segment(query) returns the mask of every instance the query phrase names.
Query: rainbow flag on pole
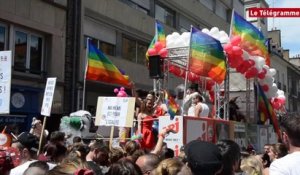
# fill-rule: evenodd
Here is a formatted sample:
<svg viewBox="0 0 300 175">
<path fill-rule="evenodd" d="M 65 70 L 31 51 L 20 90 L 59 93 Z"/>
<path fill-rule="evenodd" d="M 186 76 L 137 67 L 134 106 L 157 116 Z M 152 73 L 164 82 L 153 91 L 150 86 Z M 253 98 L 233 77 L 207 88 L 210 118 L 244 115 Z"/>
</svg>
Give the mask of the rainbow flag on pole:
<svg viewBox="0 0 300 175">
<path fill-rule="evenodd" d="M 231 25 L 231 36 L 240 36 L 241 38 L 241 48 L 248 52 L 250 55 L 254 55 L 264 57 L 267 65 L 270 65 L 270 59 L 268 51 L 268 47 L 265 45 L 266 41 L 266 40 L 261 31 L 260 31 L 252 24 L 244 19 L 244 18 L 234 11 L 233 14 Z"/>
<path fill-rule="evenodd" d="M 120 85 L 128 87 L 130 86 L 130 82 L 129 81 L 119 70 L 103 53 L 92 44 L 90 40 L 88 42 L 88 52 L 87 54 L 88 58 L 88 62 L 86 74 L 86 79 L 89 80 L 101 81 L 102 82 Z"/>
<path fill-rule="evenodd" d="M 277 118 L 277 117 L 270 102 L 267 98 L 261 86 L 257 83 L 255 89 L 258 100 L 258 113 L 259 119 L 262 124 L 264 124 L 268 118 L 270 119 L 272 124 L 273 124 L 274 129 L 277 134 L 279 139 L 281 137 L 279 125 Z"/>
<path fill-rule="evenodd" d="M 165 101 L 168 111 L 168 112 L 170 115 L 171 119 L 173 119 L 179 109 L 179 105 L 178 105 L 173 97 L 169 95 L 169 94 L 166 90 L 164 91 L 165 97 Z"/>
<path fill-rule="evenodd" d="M 226 69 L 225 58 L 222 45 L 221 45 L 220 41 L 208 35 L 193 27 L 192 26 L 191 33 L 190 55 L 189 66 L 189 70 L 194 73 L 200 76 L 209 77 L 213 80 L 219 84 L 220 84 L 224 81 L 226 73 Z"/>
<path fill-rule="evenodd" d="M 161 42 L 161 43 L 163 46 L 164 48 L 166 45 L 166 39 L 165 32 L 163 26 L 160 22 L 156 20 L 155 23 L 155 35 L 150 44 L 148 48 L 148 49 L 153 48 L 154 48 L 155 43 L 157 42 Z M 148 60 L 149 55 L 147 50 L 146 55 L 146 59 Z"/>
</svg>

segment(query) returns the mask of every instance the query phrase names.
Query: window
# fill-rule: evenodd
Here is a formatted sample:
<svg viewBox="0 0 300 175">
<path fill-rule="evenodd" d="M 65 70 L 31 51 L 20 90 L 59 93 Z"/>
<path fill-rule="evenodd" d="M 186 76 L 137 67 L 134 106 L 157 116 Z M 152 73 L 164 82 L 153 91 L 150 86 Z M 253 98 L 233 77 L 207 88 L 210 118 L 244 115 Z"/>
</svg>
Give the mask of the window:
<svg viewBox="0 0 300 175">
<path fill-rule="evenodd" d="M 7 33 L 6 27 L 5 27 L 1 25 L 0 26 L 0 51 L 6 50 L 6 45 L 7 41 L 6 43 L 7 39 L 6 41 Z"/>
<path fill-rule="evenodd" d="M 85 36 L 85 42 L 87 38 L 91 39 L 93 45 L 97 47 L 100 50 L 106 55 L 116 56 L 114 55 L 116 55 L 115 50 L 115 45 L 99 40 L 94 38 Z M 86 45 L 86 42 L 85 43 Z"/>
<path fill-rule="evenodd" d="M 213 0 L 199 0 L 201 4 L 202 4 L 211 10 L 213 10 L 214 2 Z"/>
<path fill-rule="evenodd" d="M 172 10 L 165 7 L 161 6 L 157 4 L 155 4 L 155 18 L 170 26 L 175 27 L 175 12 Z"/>
<path fill-rule="evenodd" d="M 129 6 L 140 11 L 144 12 L 145 14 L 149 14 L 150 10 L 150 0 L 121 0 L 119 1 L 123 2 Z"/>
<path fill-rule="evenodd" d="M 24 72 L 29 72 L 35 74 L 41 74 L 42 70 L 43 50 L 43 37 L 40 36 L 36 34 L 20 30 L 16 30 L 15 32 L 14 41 L 14 70 Z"/>
<path fill-rule="evenodd" d="M 217 1 L 216 4 L 216 11 L 215 13 L 220 17 L 227 21 L 227 12 L 228 8 L 222 3 L 219 1 Z"/>
<path fill-rule="evenodd" d="M 191 25 L 196 26 L 193 22 L 186 17 L 182 15 L 180 15 L 179 20 L 179 27 L 181 32 L 186 32 L 190 31 Z"/>
<path fill-rule="evenodd" d="M 133 62 L 140 64 L 145 64 L 145 54 L 148 48 L 148 45 L 139 41 L 132 39 L 126 38 L 128 37 L 123 37 L 122 42 L 122 54 L 123 58 L 124 58 Z"/>
</svg>

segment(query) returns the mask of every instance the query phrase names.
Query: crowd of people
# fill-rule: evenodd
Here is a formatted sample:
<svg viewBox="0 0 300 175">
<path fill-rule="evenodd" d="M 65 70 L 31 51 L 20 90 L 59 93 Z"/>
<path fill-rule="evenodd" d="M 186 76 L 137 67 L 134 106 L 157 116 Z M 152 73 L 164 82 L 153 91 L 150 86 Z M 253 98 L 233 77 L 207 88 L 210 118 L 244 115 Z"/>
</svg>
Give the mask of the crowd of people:
<svg viewBox="0 0 300 175">
<path fill-rule="evenodd" d="M 300 174 L 300 166 L 298 166 L 300 159 L 300 117 L 293 116 L 281 121 L 282 143 L 270 144 L 265 145 L 263 154 L 257 154 L 252 150 L 241 150 L 240 146 L 234 141 L 225 139 L 213 143 L 199 140 L 194 140 L 181 147 L 179 154 L 175 156 L 174 150 L 170 149 L 164 141 L 165 137 L 175 131 L 169 128 L 165 128 L 159 131 L 153 127 L 157 116 L 166 113 L 163 106 L 156 102 L 155 94 L 149 93 L 145 98 L 138 101 L 136 117 L 137 121 L 137 126 L 136 135 L 142 136 L 127 141 L 117 146 L 109 144 L 107 140 L 100 138 L 88 139 L 75 136 L 72 143 L 66 142 L 66 135 L 70 134 L 57 131 L 48 134 L 40 134 L 42 123 L 36 120 L 34 126 L 40 128 L 38 133 L 36 128 L 28 132 L 24 132 L 14 138 L 12 145 L 13 151 L 0 150 L 0 174 L 7 175 L 120 175 L 140 175 L 144 174 L 163 175 L 233 175 L 237 174 L 250 175 L 295 175 Z M 188 95 L 189 99 L 182 99 L 183 102 L 190 101 L 191 104 L 183 103 L 181 110 L 184 113 L 200 117 L 208 117 L 209 110 L 205 103 L 201 103 L 202 99 L 199 93 L 190 88 Z M 43 137 L 41 142 L 39 137 Z"/>
</svg>

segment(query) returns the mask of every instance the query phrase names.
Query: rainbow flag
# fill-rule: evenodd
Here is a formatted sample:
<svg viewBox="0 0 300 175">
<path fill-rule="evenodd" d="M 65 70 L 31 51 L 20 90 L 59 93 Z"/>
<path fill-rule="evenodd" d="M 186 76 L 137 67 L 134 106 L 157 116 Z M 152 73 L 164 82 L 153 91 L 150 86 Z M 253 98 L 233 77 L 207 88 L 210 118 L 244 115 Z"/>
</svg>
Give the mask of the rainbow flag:
<svg viewBox="0 0 300 175">
<path fill-rule="evenodd" d="M 168 111 L 168 112 L 170 115 L 171 119 L 173 119 L 174 118 L 176 114 L 179 109 L 179 105 L 178 105 L 173 97 L 169 95 L 169 94 L 166 90 L 164 91 L 165 97 L 165 103 L 167 107 Z"/>
<path fill-rule="evenodd" d="M 127 77 L 125 77 L 115 65 L 98 49 L 94 46 L 90 40 L 89 39 L 88 46 L 88 63 L 86 75 L 86 79 L 88 80 L 92 80 L 99 81 L 107 83 L 120 85 L 128 87 L 130 86 L 130 82 Z"/>
<path fill-rule="evenodd" d="M 268 47 L 265 45 L 266 41 L 266 40 L 262 33 L 252 24 L 244 19 L 244 18 L 234 11 L 233 18 L 231 24 L 231 36 L 240 36 L 241 38 L 241 45 L 240 43 L 241 48 L 248 52 L 251 55 L 260 56 L 265 58 L 267 66 L 268 65 L 270 65 L 270 59 L 268 51 Z"/>
<path fill-rule="evenodd" d="M 271 121 L 279 139 L 281 138 L 280 130 L 279 125 L 277 118 L 277 117 L 270 102 L 267 98 L 261 86 L 257 83 L 256 82 L 255 92 L 256 90 L 256 95 L 258 99 L 258 114 L 260 123 L 265 124 L 266 120 L 269 118 Z"/>
<path fill-rule="evenodd" d="M 165 46 L 166 48 L 166 38 L 163 26 L 160 22 L 156 20 L 155 23 L 155 35 L 150 44 L 148 48 L 148 49 L 153 48 L 154 48 L 155 43 L 157 42 L 161 42 L 164 48 Z M 146 59 L 148 60 L 149 55 L 147 50 L 146 55 Z"/>
<path fill-rule="evenodd" d="M 189 66 L 189 70 L 194 73 L 200 76 L 209 77 L 213 80 L 219 84 L 220 84 L 224 81 L 226 73 L 226 69 L 225 58 L 222 45 L 221 45 L 220 41 L 208 35 L 193 27 L 192 26 L 191 34 L 190 55 Z"/>
</svg>

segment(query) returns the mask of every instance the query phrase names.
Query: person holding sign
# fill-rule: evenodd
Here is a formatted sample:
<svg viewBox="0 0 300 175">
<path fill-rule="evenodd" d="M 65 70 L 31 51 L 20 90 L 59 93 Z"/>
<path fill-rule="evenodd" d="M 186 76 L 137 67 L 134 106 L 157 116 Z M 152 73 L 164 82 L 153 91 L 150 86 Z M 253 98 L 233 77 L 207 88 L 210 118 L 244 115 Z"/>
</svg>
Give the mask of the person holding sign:
<svg viewBox="0 0 300 175">
<path fill-rule="evenodd" d="M 154 107 L 153 109 L 154 102 L 154 98 L 148 98 L 151 96 L 147 96 L 146 100 L 142 103 L 141 110 L 141 111 L 138 115 L 138 133 L 136 134 L 142 134 L 141 146 L 142 148 L 147 150 L 151 150 L 154 148 L 155 144 L 154 133 L 152 132 L 152 128 L 154 117 L 153 118 Z"/>
</svg>

